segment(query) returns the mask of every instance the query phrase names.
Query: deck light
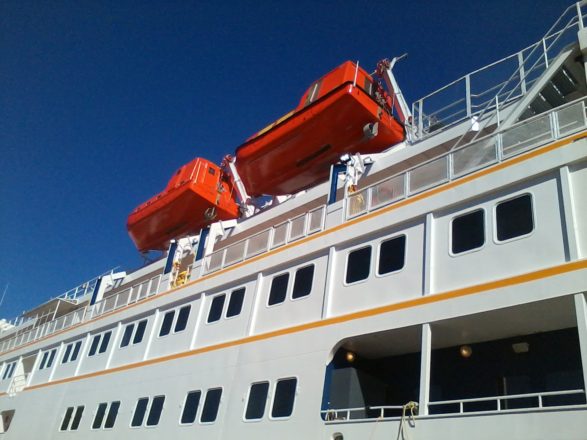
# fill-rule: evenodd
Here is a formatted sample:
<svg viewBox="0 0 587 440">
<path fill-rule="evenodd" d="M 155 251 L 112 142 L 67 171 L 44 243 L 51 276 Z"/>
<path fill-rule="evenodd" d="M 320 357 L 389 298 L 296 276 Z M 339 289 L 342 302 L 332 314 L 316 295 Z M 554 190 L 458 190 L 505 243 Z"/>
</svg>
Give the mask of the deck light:
<svg viewBox="0 0 587 440">
<path fill-rule="evenodd" d="M 459 348 L 459 352 L 462 358 L 467 358 L 471 357 L 472 353 L 472 349 L 471 346 L 467 345 L 463 345 Z"/>
<path fill-rule="evenodd" d="M 355 361 L 356 357 L 354 353 L 350 351 L 348 351 L 345 356 L 347 362 L 351 363 Z"/>
</svg>

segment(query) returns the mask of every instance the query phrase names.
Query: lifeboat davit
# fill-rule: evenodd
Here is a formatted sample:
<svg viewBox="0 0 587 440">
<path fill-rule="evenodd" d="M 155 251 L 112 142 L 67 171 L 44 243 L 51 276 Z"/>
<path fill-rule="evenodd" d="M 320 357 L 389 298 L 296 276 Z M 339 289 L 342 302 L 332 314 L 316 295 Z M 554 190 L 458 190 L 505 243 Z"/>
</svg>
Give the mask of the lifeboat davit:
<svg viewBox="0 0 587 440">
<path fill-rule="evenodd" d="M 296 109 L 276 121 L 250 138 L 236 150 L 236 168 L 250 196 L 292 194 L 326 180 L 329 175 L 330 165 L 337 162 L 343 153 L 374 153 L 382 151 L 404 139 L 404 128 L 392 115 L 391 100 L 378 83 L 364 70 L 351 61 L 347 61 L 311 85 L 302 97 Z M 372 130 L 376 123 L 377 134 Z"/>
<path fill-rule="evenodd" d="M 239 212 L 239 206 L 235 197 L 232 178 L 225 174 L 220 168 L 210 161 L 200 158 L 196 158 L 179 169 L 169 181 L 165 190 L 139 206 L 129 215 L 127 222 L 127 229 L 131 238 L 140 252 L 151 250 L 165 250 L 170 240 L 191 233 L 196 232 L 214 221 L 238 218 Z"/>
</svg>

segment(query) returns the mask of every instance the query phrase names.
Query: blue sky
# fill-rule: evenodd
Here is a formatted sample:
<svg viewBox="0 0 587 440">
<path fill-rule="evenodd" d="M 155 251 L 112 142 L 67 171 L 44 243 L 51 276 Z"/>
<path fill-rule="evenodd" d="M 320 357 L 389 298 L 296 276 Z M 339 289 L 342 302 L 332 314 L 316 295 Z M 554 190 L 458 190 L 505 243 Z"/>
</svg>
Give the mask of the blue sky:
<svg viewBox="0 0 587 440">
<path fill-rule="evenodd" d="M 2 0 L 0 8 L 0 294 L 8 284 L 8 293 L 0 309 L 0 317 L 9 318 L 117 265 L 129 271 L 143 264 L 125 229 L 127 215 L 137 205 L 163 189 L 174 170 L 197 155 L 218 162 L 252 134 L 293 108 L 311 82 L 349 58 L 372 70 L 379 59 L 410 53 L 395 71 L 409 103 L 460 76 L 538 41 L 570 3 L 558 0 L 432 1 L 220 1 L 52 1 Z"/>
</svg>

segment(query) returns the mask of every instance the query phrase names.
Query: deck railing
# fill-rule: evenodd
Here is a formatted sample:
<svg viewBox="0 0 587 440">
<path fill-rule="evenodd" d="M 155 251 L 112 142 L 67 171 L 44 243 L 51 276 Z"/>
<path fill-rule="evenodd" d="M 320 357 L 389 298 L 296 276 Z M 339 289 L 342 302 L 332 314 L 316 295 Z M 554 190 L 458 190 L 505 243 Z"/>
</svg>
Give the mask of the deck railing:
<svg viewBox="0 0 587 440">
<path fill-rule="evenodd" d="M 346 205 L 346 218 L 351 219 L 369 212 L 411 197 L 424 191 L 461 178 L 473 172 L 507 160 L 514 156 L 541 146 L 554 140 L 565 137 L 586 128 L 587 122 L 585 111 L 586 100 L 583 98 L 550 111 L 525 120 L 501 132 L 480 139 L 401 173 L 385 179 L 347 196 Z"/>
<path fill-rule="evenodd" d="M 582 10 L 587 2 L 583 1 L 569 7 L 541 40 L 518 52 L 470 73 L 427 95 L 414 102 L 412 106 L 413 121 L 416 127 L 415 137 L 420 140 L 440 130 L 444 130 L 476 115 L 480 115 L 492 110 L 502 108 L 524 96 L 540 76 L 548 67 L 551 60 L 567 45 L 576 40 L 578 31 L 582 25 L 584 14 Z"/>
<path fill-rule="evenodd" d="M 577 389 L 546 392 L 542 392 L 463 399 L 428 402 L 428 406 L 430 413 L 427 417 L 444 416 L 459 414 L 476 414 L 499 413 L 511 411 L 524 411 L 566 408 L 573 406 L 585 407 L 587 403 L 584 389 Z M 371 406 L 347 408 L 326 409 L 321 411 L 322 419 L 327 423 L 348 423 L 378 419 L 401 419 L 407 406 L 397 405 L 388 406 Z"/>
<path fill-rule="evenodd" d="M 268 229 L 262 231 L 252 236 L 215 251 L 204 259 L 204 273 L 211 273 L 249 259 L 258 255 L 308 236 L 324 229 L 325 215 L 325 207 L 321 206 L 308 212 L 295 217 Z"/>
</svg>

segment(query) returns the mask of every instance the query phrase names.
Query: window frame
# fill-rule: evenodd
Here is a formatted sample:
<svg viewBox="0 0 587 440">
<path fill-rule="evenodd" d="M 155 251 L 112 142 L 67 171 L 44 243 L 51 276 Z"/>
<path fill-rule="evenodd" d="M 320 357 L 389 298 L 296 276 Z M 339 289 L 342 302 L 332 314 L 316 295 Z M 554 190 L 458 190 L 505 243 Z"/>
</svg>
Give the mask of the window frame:
<svg viewBox="0 0 587 440">
<path fill-rule="evenodd" d="M 376 254 L 375 278 L 382 278 L 399 273 L 405 270 L 408 260 L 407 256 L 408 250 L 408 234 L 404 232 L 388 236 L 382 239 L 378 242 Z M 381 256 L 381 249 L 383 244 L 387 242 L 395 240 L 401 238 L 399 237 L 404 237 L 404 245 L 403 264 L 401 268 L 390 272 L 382 273 L 384 274 L 379 273 L 379 269 Z"/>
<path fill-rule="evenodd" d="M 209 297 L 209 302 L 210 306 L 208 307 L 208 311 L 206 319 L 206 325 L 211 325 L 217 323 L 221 321 L 225 312 L 225 308 L 227 304 L 226 297 L 226 292 L 221 293 L 213 295 Z M 212 307 L 217 299 L 223 297 L 222 306 L 218 315 L 217 319 L 210 321 L 210 316 L 212 311 Z"/>
<path fill-rule="evenodd" d="M 90 345 L 90 349 L 88 351 L 87 357 L 92 357 L 99 356 L 105 353 L 107 353 L 111 343 L 113 334 L 113 330 L 111 329 L 100 333 L 93 335 Z M 104 344 L 104 339 L 106 334 L 109 333 L 108 340 L 106 345 L 102 351 L 102 347 Z M 95 351 L 94 348 L 94 342 L 95 344 Z"/>
<path fill-rule="evenodd" d="M 477 206 L 464 212 L 460 212 L 456 215 L 452 216 L 448 224 L 448 234 L 449 238 L 448 243 L 448 251 L 450 256 L 454 258 L 460 257 L 466 255 L 483 250 L 487 246 L 488 238 L 487 230 L 489 226 L 488 223 L 486 208 L 483 206 Z M 477 212 L 482 212 L 483 216 L 483 243 L 479 246 L 462 251 L 457 253 L 453 252 L 453 242 L 454 238 L 453 229 L 453 225 L 455 220 Z"/>
<path fill-rule="evenodd" d="M 192 307 L 192 303 L 185 303 L 181 305 L 168 310 L 163 312 L 163 317 L 157 333 L 157 338 L 164 338 L 173 335 L 181 333 L 187 330 Z M 180 312 L 185 309 L 188 309 L 186 322 L 184 328 L 176 331 L 177 324 L 179 320 Z M 161 334 L 165 320 L 168 315 L 172 316 L 168 332 L 162 335 Z"/>
<path fill-rule="evenodd" d="M 285 377 L 276 379 L 273 385 L 272 390 L 272 396 L 268 414 L 269 416 L 269 420 L 276 421 L 281 421 L 290 419 L 293 415 L 296 407 L 299 383 L 299 377 L 294 375 L 294 376 Z M 277 388 L 279 383 L 287 380 L 292 380 L 292 379 L 296 381 L 295 387 L 293 395 L 293 400 L 291 408 L 291 412 L 288 416 L 280 417 L 273 417 L 273 409 L 277 392 Z"/>
<path fill-rule="evenodd" d="M 230 294 L 227 302 L 226 303 L 226 309 L 223 314 L 224 319 L 234 319 L 242 314 L 246 296 L 246 285 L 238 288 L 232 289 L 230 290 Z M 229 311 L 233 296 L 235 292 L 239 292 L 243 291 L 242 295 L 242 299 L 239 311 L 238 313 L 230 316 L 228 316 L 228 311 Z"/>
<path fill-rule="evenodd" d="M 346 252 L 345 264 L 343 274 L 343 286 L 351 286 L 366 282 L 371 277 L 373 269 L 373 245 L 371 242 L 370 244 L 362 245 L 347 249 Z M 347 282 L 347 278 L 349 263 L 350 255 L 354 252 L 360 251 L 364 249 L 370 249 L 370 254 L 369 269 L 366 277 L 352 282 Z"/>
<path fill-rule="evenodd" d="M 309 297 L 312 293 L 314 289 L 314 284 L 316 272 L 316 263 L 310 263 L 294 268 L 293 280 L 291 284 L 291 289 L 288 285 L 288 293 L 289 293 L 288 297 L 290 301 L 299 301 Z M 301 296 L 294 297 L 295 288 L 298 275 L 298 273 L 302 270 L 312 267 L 312 272 L 310 284 L 310 288 L 309 292 Z"/>
<path fill-rule="evenodd" d="M 277 307 L 285 303 L 290 295 L 291 286 L 290 282 L 292 277 L 291 276 L 291 269 L 285 271 L 273 274 L 267 295 L 266 307 L 270 308 Z M 272 289 L 273 291 L 273 284 L 277 278 L 282 278 L 283 277 L 287 278 L 285 287 L 285 291 L 283 295 L 283 300 L 270 304 Z"/>
<path fill-rule="evenodd" d="M 494 225 L 492 237 L 495 244 L 500 245 L 506 244 L 517 240 L 526 238 L 534 234 L 536 227 L 535 203 L 535 196 L 530 192 L 523 192 L 503 199 L 496 202 L 493 208 L 493 225 Z M 499 205 L 513 201 L 513 200 L 525 197 L 528 196 L 530 200 L 530 211 L 532 223 L 532 229 L 530 232 L 503 240 L 499 240 L 498 235 L 498 228 L 497 209 Z"/>
</svg>

